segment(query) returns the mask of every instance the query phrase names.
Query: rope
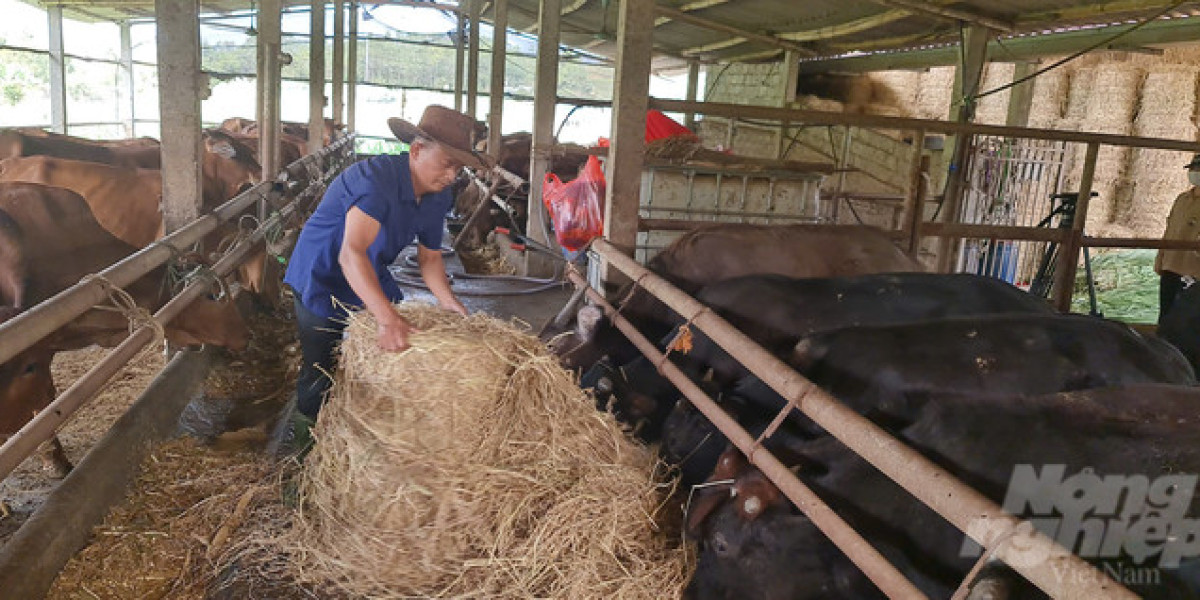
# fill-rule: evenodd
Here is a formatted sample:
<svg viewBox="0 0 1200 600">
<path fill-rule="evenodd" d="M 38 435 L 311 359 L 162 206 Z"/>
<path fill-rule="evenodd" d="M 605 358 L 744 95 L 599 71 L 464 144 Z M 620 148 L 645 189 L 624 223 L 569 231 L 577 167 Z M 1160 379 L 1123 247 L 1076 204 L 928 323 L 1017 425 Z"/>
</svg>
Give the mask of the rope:
<svg viewBox="0 0 1200 600">
<path fill-rule="evenodd" d="M 793 409 L 799 409 L 799 406 L 795 398 L 789 397 L 786 404 L 779 412 L 765 430 L 757 438 L 747 454 L 748 458 L 752 464 L 755 464 L 755 456 L 757 451 L 762 448 L 762 443 L 776 432 Z M 801 398 L 808 392 L 800 394 Z"/>
<path fill-rule="evenodd" d="M 113 284 L 110 280 L 100 274 L 90 274 L 81 279 L 81 283 L 88 284 L 94 283 L 100 286 L 107 295 L 112 306 L 106 306 L 98 305 L 92 308 L 99 310 L 113 311 L 121 313 L 129 321 L 129 333 L 132 334 L 142 327 L 151 327 L 155 339 L 147 347 L 156 345 L 165 338 L 165 331 L 163 325 L 159 323 L 147 309 L 139 306 L 129 293 Z"/>
</svg>

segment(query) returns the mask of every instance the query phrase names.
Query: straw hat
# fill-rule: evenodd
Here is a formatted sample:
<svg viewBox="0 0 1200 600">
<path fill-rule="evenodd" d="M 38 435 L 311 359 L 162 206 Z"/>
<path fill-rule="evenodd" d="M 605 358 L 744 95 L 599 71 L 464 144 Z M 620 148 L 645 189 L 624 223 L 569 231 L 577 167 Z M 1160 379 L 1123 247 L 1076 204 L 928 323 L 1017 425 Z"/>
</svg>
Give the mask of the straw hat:
<svg viewBox="0 0 1200 600">
<path fill-rule="evenodd" d="M 478 168 L 486 168 L 495 162 L 492 158 L 475 150 L 475 143 L 486 134 L 486 126 L 466 114 L 438 105 L 430 105 L 424 111 L 418 125 L 399 118 L 388 118 L 388 125 L 396 137 L 407 143 L 411 143 L 415 138 L 420 137 L 437 142 L 447 154 L 467 166 Z"/>
</svg>

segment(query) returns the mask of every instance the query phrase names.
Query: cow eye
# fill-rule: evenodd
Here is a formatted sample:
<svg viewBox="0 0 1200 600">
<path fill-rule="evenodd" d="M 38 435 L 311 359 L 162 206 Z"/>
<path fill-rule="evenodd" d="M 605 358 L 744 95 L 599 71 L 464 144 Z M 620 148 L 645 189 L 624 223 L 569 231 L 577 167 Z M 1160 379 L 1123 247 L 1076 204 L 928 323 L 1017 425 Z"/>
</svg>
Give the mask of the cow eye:
<svg viewBox="0 0 1200 600">
<path fill-rule="evenodd" d="M 40 363 L 34 362 L 30 362 L 25 365 L 21 373 L 22 377 L 23 376 L 31 375 L 37 372 Z"/>
</svg>

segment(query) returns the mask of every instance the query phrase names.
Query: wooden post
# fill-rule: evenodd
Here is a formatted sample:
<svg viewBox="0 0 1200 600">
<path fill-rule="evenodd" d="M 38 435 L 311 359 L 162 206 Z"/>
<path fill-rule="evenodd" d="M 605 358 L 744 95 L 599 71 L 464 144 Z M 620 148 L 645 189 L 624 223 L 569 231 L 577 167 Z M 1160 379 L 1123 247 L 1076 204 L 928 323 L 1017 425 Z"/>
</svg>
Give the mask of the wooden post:
<svg viewBox="0 0 1200 600">
<path fill-rule="evenodd" d="M 963 49 L 962 58 L 957 70 L 951 120 L 960 123 L 970 123 L 973 119 L 976 101 L 972 97 L 978 92 L 987 55 L 987 46 L 992 30 L 980 25 L 972 25 L 966 28 L 961 44 Z M 962 193 L 964 189 L 967 168 L 966 164 L 972 144 L 971 136 L 954 136 L 944 197 L 944 205 L 939 219 L 945 222 L 956 222 L 959 217 Z M 961 241 L 944 238 L 938 244 L 938 272 L 948 272 Z"/>
<path fill-rule="evenodd" d="M 125 136 L 131 138 L 135 137 L 136 126 L 135 80 L 133 70 L 131 33 L 131 24 L 128 20 L 119 23 L 120 35 L 120 72 L 124 85 L 121 97 L 121 104 L 123 108 Z"/>
<path fill-rule="evenodd" d="M 465 13 L 466 8 L 464 4 L 465 0 L 459 0 L 459 9 L 456 14 L 455 57 L 454 102 L 454 109 L 462 112 L 463 104 L 463 89 L 465 46 Z"/>
<path fill-rule="evenodd" d="M 695 60 L 691 60 L 688 64 L 688 75 L 686 93 L 686 100 L 689 102 L 695 102 L 697 98 L 699 74 L 699 62 Z M 696 123 L 695 112 L 687 112 L 684 116 L 684 125 L 689 129 L 694 131 Z"/>
<path fill-rule="evenodd" d="M 325 0 L 311 0 L 310 46 L 309 103 L 309 134 L 307 147 L 310 152 L 315 153 L 323 147 L 324 126 L 325 80 Z"/>
<path fill-rule="evenodd" d="M 534 240 L 552 248 L 558 248 L 555 236 L 550 235 L 547 212 L 541 200 L 544 176 L 549 170 L 557 101 L 557 92 L 561 11 L 562 0 L 539 0 L 538 42 L 534 96 L 534 112 L 531 160 L 529 175 L 528 220 L 526 233 Z M 547 257 L 539 253 L 526 252 L 526 273 L 532 275 L 544 275 L 552 272 L 554 266 L 546 261 Z"/>
<path fill-rule="evenodd" d="M 259 33 L 257 40 L 261 69 L 257 76 L 260 82 L 260 113 L 258 117 L 260 144 L 260 159 L 263 180 L 273 180 L 281 169 L 279 143 L 280 118 L 281 74 L 280 56 L 281 50 L 281 0 L 258 0 L 258 23 Z"/>
<path fill-rule="evenodd" d="M 908 187 L 905 196 L 903 215 L 903 227 L 908 233 L 908 251 L 915 256 L 919 248 L 920 240 L 920 224 L 923 219 L 925 188 L 923 176 L 928 163 L 928 157 L 924 155 L 923 149 L 925 136 L 924 130 L 916 130 L 913 137 L 913 154 L 910 164 Z"/>
<path fill-rule="evenodd" d="M 478 118 L 478 111 L 477 107 L 478 93 L 479 55 L 480 52 L 479 43 L 481 4 L 482 0 L 465 0 L 468 4 L 469 18 L 469 26 L 467 64 L 466 74 L 467 82 L 466 113 L 473 117 Z"/>
<path fill-rule="evenodd" d="M 344 0 L 335 0 L 334 5 L 334 40 L 332 48 L 332 112 L 331 116 L 335 123 L 343 124 L 344 106 L 345 38 L 344 31 L 345 27 Z"/>
<path fill-rule="evenodd" d="M 786 70 L 781 80 L 780 101 L 780 107 L 788 107 L 796 98 L 799 73 L 799 55 L 793 51 L 786 51 L 784 57 L 783 65 Z M 788 149 L 787 136 L 790 124 L 788 120 L 780 121 L 777 137 L 776 158 L 780 160 L 784 160 Z"/>
<path fill-rule="evenodd" d="M 505 69 L 508 9 L 508 0 L 496 0 L 493 4 L 493 39 L 488 121 L 488 152 L 494 155 L 498 152 L 502 130 L 502 123 L 504 96 Z"/>
<path fill-rule="evenodd" d="M 1024 127 L 1028 126 L 1030 112 L 1032 107 L 1033 95 L 1033 81 L 1029 80 L 1011 87 L 1008 110 L 1006 120 L 1006 125 L 1011 126 Z M 1030 61 L 1023 61 L 1016 63 L 1013 77 L 1014 81 L 1027 77 L 1035 71 L 1038 63 Z"/>
<path fill-rule="evenodd" d="M 201 97 L 207 94 L 207 89 L 202 89 L 198 1 L 156 0 L 157 49 L 161 129 L 163 204 L 163 218 L 166 233 L 175 231 L 198 217 L 202 205 L 201 182 L 202 152 L 201 119 Z"/>
<path fill-rule="evenodd" d="M 51 123 L 53 131 L 59 133 L 67 133 L 67 102 L 65 76 L 65 59 L 63 33 L 63 17 L 61 5 L 49 5 L 47 11 L 49 29 L 50 85 Z"/>
<path fill-rule="evenodd" d="M 347 79 L 347 112 L 346 123 L 348 131 L 354 131 L 356 122 L 356 103 L 358 75 L 358 0 L 350 0 L 349 38 Z"/>
<path fill-rule="evenodd" d="M 1054 306 L 1061 312 L 1069 312 L 1074 288 L 1074 284 L 1088 211 L 1099 147 L 1098 143 L 1089 143 L 1086 150 L 1072 230 L 1066 232 L 1059 247 L 1053 287 Z"/>
<path fill-rule="evenodd" d="M 626 0 L 620 4 L 619 11 L 617 41 L 618 49 L 614 79 L 611 146 L 606 166 L 607 193 L 604 224 L 606 239 L 624 253 L 633 256 L 636 245 L 639 203 L 645 148 L 645 124 L 648 105 L 650 62 L 653 46 L 654 0 Z M 612 281 L 615 274 L 611 269 L 604 277 L 605 281 Z"/>
</svg>

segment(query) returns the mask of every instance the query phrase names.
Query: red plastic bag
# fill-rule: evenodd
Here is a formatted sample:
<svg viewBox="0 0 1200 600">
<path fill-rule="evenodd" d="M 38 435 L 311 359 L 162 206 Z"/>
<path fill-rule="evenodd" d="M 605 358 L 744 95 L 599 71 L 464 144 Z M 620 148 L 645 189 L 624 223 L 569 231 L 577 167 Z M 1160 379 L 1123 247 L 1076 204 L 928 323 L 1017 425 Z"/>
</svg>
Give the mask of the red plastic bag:
<svg viewBox="0 0 1200 600">
<path fill-rule="evenodd" d="M 581 250 L 591 239 L 603 235 L 603 221 L 605 190 L 605 182 L 603 170 L 597 157 L 590 156 L 577 178 L 565 184 L 554 174 L 546 174 L 543 187 L 543 201 L 550 215 L 558 243 L 569 251 Z"/>
</svg>

